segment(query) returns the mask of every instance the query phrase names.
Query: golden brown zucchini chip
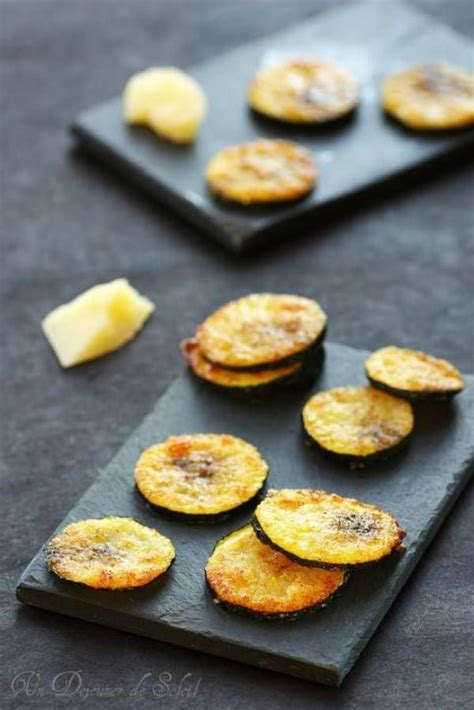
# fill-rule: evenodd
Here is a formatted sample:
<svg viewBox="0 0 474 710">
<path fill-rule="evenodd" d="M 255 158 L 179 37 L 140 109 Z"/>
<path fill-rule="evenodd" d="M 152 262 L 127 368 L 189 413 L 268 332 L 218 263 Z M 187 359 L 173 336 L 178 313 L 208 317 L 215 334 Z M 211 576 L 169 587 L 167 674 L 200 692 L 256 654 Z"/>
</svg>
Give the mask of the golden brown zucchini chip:
<svg viewBox="0 0 474 710">
<path fill-rule="evenodd" d="M 439 130 L 460 128 L 474 124 L 474 74 L 447 64 L 430 65 L 413 67 L 390 76 L 385 80 L 382 90 L 382 107 L 391 115 L 409 127 L 424 130 Z"/>
<path fill-rule="evenodd" d="M 51 570 L 59 577 L 97 589 L 121 590 L 142 586 L 147 584 L 167 571 L 175 556 L 175 550 L 170 540 L 156 531 L 137 522 L 130 518 L 110 516 L 99 519 L 88 519 L 73 523 L 67 526 L 48 543 L 46 560 Z"/>
<path fill-rule="evenodd" d="M 260 113 L 275 119 L 291 123 L 318 124 L 342 117 L 353 110 L 358 101 L 359 90 L 356 80 L 347 70 L 332 63 L 301 59 L 290 61 L 265 69 L 255 77 L 250 86 L 248 97 L 251 107 Z"/>
<path fill-rule="evenodd" d="M 255 141 L 225 148 L 217 153 L 209 162 L 206 169 L 206 178 L 211 191 L 219 197 L 246 205 L 256 203 L 267 203 L 297 200 L 308 194 L 312 190 L 318 176 L 317 170 L 311 154 L 304 148 L 293 142 L 282 140 L 259 139 Z"/>
<path fill-rule="evenodd" d="M 367 376 L 373 386 L 398 396 L 413 400 L 430 399 L 444 399 L 452 397 L 462 391 L 464 387 L 464 383 L 461 373 L 446 360 L 436 358 L 423 352 L 393 346 L 389 346 L 378 350 L 371 354 L 366 361 L 365 368 Z"/>
<path fill-rule="evenodd" d="M 306 404 L 303 409 L 303 425 L 311 440 L 330 453 L 361 464 L 377 458 L 385 458 L 394 453 L 407 441 L 413 429 L 414 419 L 412 408 L 409 402 L 367 386 L 365 387 L 344 387 L 317 393 Z"/>
<path fill-rule="evenodd" d="M 139 491 L 150 503 L 164 511 L 185 516 L 189 520 L 207 521 L 211 522 L 222 517 L 253 499 L 261 490 L 268 474 L 268 466 L 255 447 L 239 438 L 226 434 L 188 434 L 176 436 L 170 436 L 165 442 L 152 446 L 142 453 L 135 467 L 135 480 Z"/>
<path fill-rule="evenodd" d="M 257 506 L 252 522 L 255 532 L 261 541 L 302 565 L 336 567 L 347 567 L 375 562 L 386 557 L 396 550 L 402 550 L 401 543 L 405 534 L 394 517 L 376 506 L 314 489 L 284 489 L 269 491 L 268 496 Z"/>
<path fill-rule="evenodd" d="M 205 568 L 206 581 L 216 601 L 235 611 L 240 611 L 262 618 L 293 618 L 304 612 L 326 605 L 331 598 L 344 584 L 347 574 L 341 569 L 331 570 L 313 567 L 306 567 L 296 563 L 258 540 L 250 524 L 241 528 L 232 532 L 218 542 Z"/>
<path fill-rule="evenodd" d="M 213 385 L 228 391 L 232 391 L 254 393 L 263 391 L 270 392 L 284 385 L 294 382 L 303 365 L 299 362 L 295 362 L 278 367 L 252 371 L 245 371 L 225 368 L 209 361 L 202 355 L 196 338 L 184 340 L 181 345 L 183 355 L 189 366 L 197 377 L 208 382 Z"/>
<path fill-rule="evenodd" d="M 227 303 L 208 317 L 197 329 L 197 339 L 201 353 L 209 360 L 224 367 L 251 370 L 279 366 L 302 358 L 310 348 L 319 346 L 324 339 L 327 320 L 326 315 L 317 302 L 308 298 L 283 294 L 261 293 L 249 295 Z"/>
</svg>

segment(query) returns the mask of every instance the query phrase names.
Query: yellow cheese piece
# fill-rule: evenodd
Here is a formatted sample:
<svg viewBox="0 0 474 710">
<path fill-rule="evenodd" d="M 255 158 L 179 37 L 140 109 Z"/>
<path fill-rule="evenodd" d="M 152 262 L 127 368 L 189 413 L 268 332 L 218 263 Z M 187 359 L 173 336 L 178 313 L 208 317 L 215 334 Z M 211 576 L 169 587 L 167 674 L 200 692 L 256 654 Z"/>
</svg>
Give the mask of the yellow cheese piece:
<svg viewBox="0 0 474 710">
<path fill-rule="evenodd" d="M 156 133 L 175 143 L 188 143 L 192 142 L 207 112 L 207 101 L 204 93 L 196 81 L 184 72 L 174 67 L 155 67 L 134 75 L 128 81 L 125 87 L 123 97 L 123 108 L 125 121 L 131 124 L 146 125 Z"/>
<path fill-rule="evenodd" d="M 107 283 L 97 285 L 89 289 L 68 303 L 61 305 L 49 313 L 42 322 L 42 328 L 61 365 L 66 368 L 101 356 L 116 350 L 132 339 L 141 328 L 154 309 L 153 303 L 141 295 L 123 277 Z"/>
</svg>

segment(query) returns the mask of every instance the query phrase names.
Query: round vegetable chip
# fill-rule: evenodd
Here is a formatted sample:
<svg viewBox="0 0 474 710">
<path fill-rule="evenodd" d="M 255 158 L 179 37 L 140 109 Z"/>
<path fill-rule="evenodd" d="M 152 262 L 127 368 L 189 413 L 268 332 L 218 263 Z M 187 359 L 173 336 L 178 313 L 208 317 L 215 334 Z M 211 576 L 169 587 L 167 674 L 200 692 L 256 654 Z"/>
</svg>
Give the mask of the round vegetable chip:
<svg viewBox="0 0 474 710">
<path fill-rule="evenodd" d="M 447 64 L 430 65 L 413 67 L 392 75 L 385 80 L 382 90 L 382 105 L 387 112 L 406 125 L 415 129 L 428 130 L 454 129 L 472 125 L 474 121 L 474 74 Z"/>
<path fill-rule="evenodd" d="M 209 316 L 197 329 L 197 339 L 201 353 L 210 361 L 229 368 L 258 369 L 265 366 L 273 367 L 287 364 L 289 360 L 301 359 L 310 347 L 317 347 L 324 338 L 327 320 L 326 315 L 317 302 L 304 297 L 282 294 L 261 293 L 249 295 L 228 303 Z"/>
<path fill-rule="evenodd" d="M 442 399 L 452 397 L 464 389 L 464 383 L 460 372 L 446 360 L 439 359 L 422 352 L 393 346 L 389 346 L 373 352 L 366 361 L 365 366 L 367 376 L 373 386 L 399 396 L 414 400 L 421 399 Z"/>
<path fill-rule="evenodd" d="M 300 199 L 312 190 L 318 175 L 312 156 L 306 149 L 290 141 L 280 140 L 261 139 L 252 142 L 224 148 L 211 159 L 207 166 L 206 175 L 209 186 L 213 193 L 222 198 L 244 204 L 290 201 Z"/>
<path fill-rule="evenodd" d="M 298 362 L 291 363 L 279 367 L 250 371 L 231 369 L 226 368 L 211 362 L 204 357 L 200 351 L 196 338 L 184 340 L 181 347 L 184 356 L 189 366 L 197 377 L 225 390 L 254 392 L 279 386 L 292 382 L 295 376 L 302 369 L 302 364 Z"/>
<path fill-rule="evenodd" d="M 414 418 L 412 408 L 408 402 L 370 387 L 343 387 L 317 393 L 306 404 L 303 409 L 303 424 L 310 439 L 332 454 L 362 463 L 379 457 L 384 458 L 393 453 L 405 443 L 412 432 L 414 424 Z"/>
<path fill-rule="evenodd" d="M 239 438 L 226 434 L 187 434 L 178 436 L 171 436 L 164 442 L 150 447 L 140 456 L 135 469 L 135 481 L 140 492 L 151 504 L 169 512 L 196 518 L 206 521 L 223 515 L 248 502 L 258 494 L 263 486 L 268 473 L 268 466 L 255 447 Z"/>
<path fill-rule="evenodd" d="M 61 578 L 80 583 L 96 589 L 129 589 L 147 584 L 167 571 L 175 556 L 174 548 L 170 540 L 156 531 L 129 518 L 112 516 L 99 519 L 88 519 L 70 524 L 50 541 L 47 547 L 47 562 L 52 571 Z"/>
<path fill-rule="evenodd" d="M 345 567 L 375 562 L 386 557 L 401 547 L 401 542 L 405 534 L 394 517 L 374 505 L 313 489 L 285 489 L 271 491 L 256 509 L 252 523 L 257 535 L 261 541 L 301 564 L 310 566 Z"/>
<path fill-rule="evenodd" d="M 346 69 L 328 62 L 305 60 L 292 60 L 273 66 L 259 73 L 252 82 L 249 89 L 249 103 L 256 111 L 272 118 L 291 123 L 319 124 L 341 117 L 352 111 L 358 102 L 359 92 L 357 81 Z"/>
<path fill-rule="evenodd" d="M 305 567 L 294 562 L 259 541 L 250 524 L 231 533 L 218 542 L 206 566 L 205 572 L 207 582 L 216 600 L 232 610 L 245 612 L 263 618 L 292 618 L 302 613 L 326 605 L 331 598 L 342 586 L 346 578 L 345 571 Z"/>
</svg>

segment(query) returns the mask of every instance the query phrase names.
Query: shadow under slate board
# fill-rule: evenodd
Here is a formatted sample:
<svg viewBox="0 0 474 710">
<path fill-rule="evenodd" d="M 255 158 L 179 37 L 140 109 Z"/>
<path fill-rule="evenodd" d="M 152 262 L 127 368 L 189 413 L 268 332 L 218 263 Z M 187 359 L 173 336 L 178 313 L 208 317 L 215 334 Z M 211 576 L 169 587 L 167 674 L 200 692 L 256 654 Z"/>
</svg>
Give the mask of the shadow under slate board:
<svg viewBox="0 0 474 710">
<path fill-rule="evenodd" d="M 474 377 L 467 377 L 467 390 L 451 402 L 416 407 L 416 432 L 407 450 L 390 460 L 356 472 L 305 446 L 299 413 L 310 392 L 289 392 L 263 401 L 248 401 L 217 392 L 186 374 L 172 385 L 59 527 L 76 520 L 113 514 L 130 516 L 168 535 L 176 546 L 176 560 L 166 577 L 138 590 L 117 592 L 97 591 L 59 579 L 46 568 L 44 546 L 20 578 L 17 594 L 21 602 L 145 636 L 327 684 L 340 685 L 422 555 L 472 472 L 473 453 L 472 434 Z M 328 607 L 290 622 L 251 619 L 228 611 L 215 604 L 205 585 L 203 568 L 217 540 L 249 520 L 251 511 L 241 512 L 215 525 L 192 525 L 155 513 L 133 487 L 133 467 L 142 450 L 170 435 L 191 432 L 226 432 L 242 437 L 256 445 L 270 466 L 269 487 L 314 487 L 372 502 L 395 514 L 407 533 L 405 554 L 353 572 L 346 586 Z M 324 388 L 364 382 L 363 365 L 367 352 L 328 343 L 325 363 L 315 387 Z"/>
<path fill-rule="evenodd" d="M 377 183 L 414 168 L 473 142 L 474 131 L 467 130 L 434 135 L 407 130 L 384 116 L 379 107 L 379 91 L 383 75 L 412 64 L 446 61 L 468 68 L 472 59 L 472 43 L 434 20 L 395 2 L 366 2 L 327 12 L 282 32 L 262 39 L 189 69 L 202 86 L 209 99 L 209 112 L 194 146 L 177 146 L 156 137 L 147 128 L 126 126 L 123 120 L 121 97 L 115 98 L 79 115 L 72 129 L 84 147 L 179 213 L 229 249 L 239 252 L 273 238 L 292 235 L 289 226 L 301 222 L 315 225 L 315 213 L 320 208 L 342 198 L 348 198 Z M 361 81 L 362 95 L 360 107 L 352 117 L 325 127 L 300 128 L 258 117 L 247 107 L 246 94 L 249 83 L 257 68 L 295 56 L 313 56 L 336 61 L 350 68 Z M 320 167 L 321 176 L 313 193 L 303 200 L 285 205 L 242 207 L 214 199 L 208 192 L 204 178 L 205 166 L 212 155 L 226 146 L 258 138 L 285 138 L 297 141 L 310 150 Z M 154 64 L 152 56 L 143 61 Z"/>
</svg>

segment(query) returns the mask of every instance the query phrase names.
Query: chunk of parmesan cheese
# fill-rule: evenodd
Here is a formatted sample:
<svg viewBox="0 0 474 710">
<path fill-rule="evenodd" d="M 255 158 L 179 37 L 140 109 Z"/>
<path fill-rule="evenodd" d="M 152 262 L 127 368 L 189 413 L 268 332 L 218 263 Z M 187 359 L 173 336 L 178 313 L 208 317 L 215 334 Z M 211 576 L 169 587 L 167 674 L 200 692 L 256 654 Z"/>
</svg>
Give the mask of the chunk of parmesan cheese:
<svg viewBox="0 0 474 710">
<path fill-rule="evenodd" d="M 42 328 L 61 365 L 66 368 L 99 357 L 116 350 L 132 339 L 142 327 L 154 309 L 153 303 L 141 295 L 123 277 L 107 283 L 99 284 L 89 289 L 68 303 L 59 306 L 49 313 L 42 321 Z"/>
<path fill-rule="evenodd" d="M 207 101 L 204 93 L 196 81 L 184 72 L 174 67 L 159 67 L 146 70 L 131 77 L 125 86 L 123 98 L 124 119 L 129 123 L 146 125 L 158 134 L 175 143 L 189 143 L 193 141 L 207 111 Z"/>
</svg>

